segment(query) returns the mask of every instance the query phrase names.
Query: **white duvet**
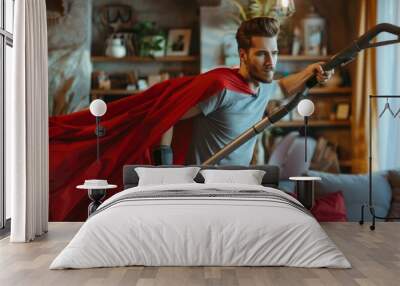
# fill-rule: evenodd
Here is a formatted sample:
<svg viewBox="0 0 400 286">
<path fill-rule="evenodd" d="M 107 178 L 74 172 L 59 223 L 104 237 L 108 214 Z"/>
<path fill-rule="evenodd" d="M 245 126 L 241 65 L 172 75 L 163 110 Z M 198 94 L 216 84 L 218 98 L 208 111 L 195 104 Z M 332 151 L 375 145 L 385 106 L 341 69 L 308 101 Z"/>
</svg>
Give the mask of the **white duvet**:
<svg viewBox="0 0 400 286">
<path fill-rule="evenodd" d="M 155 198 L 123 201 L 113 204 L 120 199 L 135 192 L 181 190 L 205 192 L 209 189 L 220 191 L 260 190 L 298 203 L 295 199 L 279 190 L 262 186 L 229 184 L 195 184 L 187 184 L 137 187 L 126 190 L 115 195 L 104 202 L 99 209 L 103 209 L 86 221 L 72 240 L 50 265 L 50 269 L 103 267 L 135 265 L 156 266 L 245 266 L 278 266 L 351 268 L 350 264 L 313 217 L 293 206 L 281 202 L 259 198 L 209 197 Z"/>
</svg>

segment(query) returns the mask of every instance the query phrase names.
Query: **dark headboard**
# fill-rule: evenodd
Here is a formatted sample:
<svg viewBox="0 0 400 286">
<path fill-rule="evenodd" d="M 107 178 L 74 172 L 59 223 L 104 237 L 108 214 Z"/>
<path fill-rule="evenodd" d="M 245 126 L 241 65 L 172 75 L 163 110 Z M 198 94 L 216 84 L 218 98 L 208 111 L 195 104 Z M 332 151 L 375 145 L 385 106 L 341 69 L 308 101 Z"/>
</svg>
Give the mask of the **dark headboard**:
<svg viewBox="0 0 400 286">
<path fill-rule="evenodd" d="M 267 171 L 263 178 L 262 183 L 263 186 L 272 187 L 277 188 L 279 183 L 279 167 L 270 165 L 245 166 L 231 165 L 233 166 L 197 166 L 203 169 L 223 169 L 227 170 L 254 169 Z M 181 165 L 160 166 L 142 165 L 125 165 L 123 169 L 123 179 L 124 189 L 125 189 L 137 186 L 139 178 L 135 170 L 136 167 L 161 167 L 165 168 L 172 167 L 186 167 Z M 195 181 L 199 183 L 203 183 L 204 179 L 200 173 L 196 176 Z"/>
</svg>

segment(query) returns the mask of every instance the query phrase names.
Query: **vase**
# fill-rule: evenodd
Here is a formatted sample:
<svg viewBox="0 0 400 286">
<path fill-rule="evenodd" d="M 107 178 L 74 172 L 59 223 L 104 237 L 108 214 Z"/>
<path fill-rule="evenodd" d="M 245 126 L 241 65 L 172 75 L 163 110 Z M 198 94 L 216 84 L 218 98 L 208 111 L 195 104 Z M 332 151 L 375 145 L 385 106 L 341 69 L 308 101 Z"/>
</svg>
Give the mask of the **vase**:
<svg viewBox="0 0 400 286">
<path fill-rule="evenodd" d="M 109 38 L 107 42 L 107 46 L 105 54 L 110 57 L 121 58 L 126 56 L 126 48 L 121 38 Z"/>
</svg>

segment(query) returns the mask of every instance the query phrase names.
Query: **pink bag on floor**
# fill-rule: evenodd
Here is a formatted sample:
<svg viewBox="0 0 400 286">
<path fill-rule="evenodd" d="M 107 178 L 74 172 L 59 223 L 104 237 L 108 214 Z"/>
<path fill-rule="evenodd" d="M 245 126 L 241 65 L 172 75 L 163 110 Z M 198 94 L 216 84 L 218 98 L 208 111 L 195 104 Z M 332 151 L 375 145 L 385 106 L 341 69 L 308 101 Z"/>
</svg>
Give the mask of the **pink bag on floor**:
<svg viewBox="0 0 400 286">
<path fill-rule="evenodd" d="M 347 221 L 346 210 L 344 198 L 342 192 L 338 191 L 333 193 L 328 194 L 316 200 L 315 204 L 311 210 L 311 212 L 314 216 L 319 222 L 330 222 Z"/>
</svg>

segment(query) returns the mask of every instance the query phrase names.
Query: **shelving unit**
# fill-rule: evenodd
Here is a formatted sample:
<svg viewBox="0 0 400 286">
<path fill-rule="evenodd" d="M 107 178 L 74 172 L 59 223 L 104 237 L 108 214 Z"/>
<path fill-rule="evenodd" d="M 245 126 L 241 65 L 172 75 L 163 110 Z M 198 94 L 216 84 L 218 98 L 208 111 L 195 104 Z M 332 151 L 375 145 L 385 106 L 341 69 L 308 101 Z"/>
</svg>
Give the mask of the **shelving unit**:
<svg viewBox="0 0 400 286">
<path fill-rule="evenodd" d="M 134 69 L 142 71 L 141 67 L 145 67 L 151 64 L 159 64 L 170 72 L 174 72 L 178 73 L 183 71 L 183 66 L 192 66 L 197 72 L 198 70 L 200 58 L 198 55 L 192 55 L 190 56 L 174 56 L 152 57 L 126 56 L 127 57 L 118 58 L 106 56 L 92 56 L 91 59 L 95 69 L 100 66 L 105 70 L 109 71 L 111 67 L 121 64 L 128 64 L 135 63 Z M 105 90 L 97 89 L 91 89 L 90 94 L 90 100 L 99 98 L 106 99 L 109 101 L 126 96 L 133 95 L 141 91 L 136 90 L 116 89 Z"/>
<path fill-rule="evenodd" d="M 119 89 L 102 90 L 100 89 L 91 89 L 90 93 L 91 99 L 89 100 L 99 99 L 97 98 L 102 98 L 105 96 L 109 97 L 122 96 L 127 96 L 136 94 L 142 91 L 133 90 Z"/>
<path fill-rule="evenodd" d="M 309 127 L 324 127 L 328 128 L 345 127 L 349 127 L 351 123 L 350 122 L 349 120 L 311 120 L 307 123 Z M 274 124 L 275 127 L 284 128 L 298 128 L 304 126 L 304 121 L 300 121 L 296 120 L 294 121 L 280 121 Z"/>
<path fill-rule="evenodd" d="M 284 55 L 279 55 L 278 61 L 282 62 L 287 61 L 292 61 L 290 62 L 297 61 L 302 62 L 306 61 L 313 62 L 326 61 L 332 57 L 333 56 L 328 55 L 324 56 L 320 56 L 302 55 L 288 55 L 282 54 Z"/>
<path fill-rule="evenodd" d="M 309 94 L 318 94 L 318 95 L 322 94 L 347 95 L 351 93 L 352 91 L 352 87 L 315 87 L 309 90 Z"/>
<path fill-rule="evenodd" d="M 120 58 L 119 58 L 104 56 L 92 56 L 92 59 L 91 57 L 93 63 L 103 63 L 110 62 L 112 63 L 117 62 L 115 63 L 122 62 L 133 62 L 137 63 L 154 62 L 194 62 L 199 61 L 199 56 L 175 56 L 153 57 L 148 57 L 128 56 Z"/>
</svg>

